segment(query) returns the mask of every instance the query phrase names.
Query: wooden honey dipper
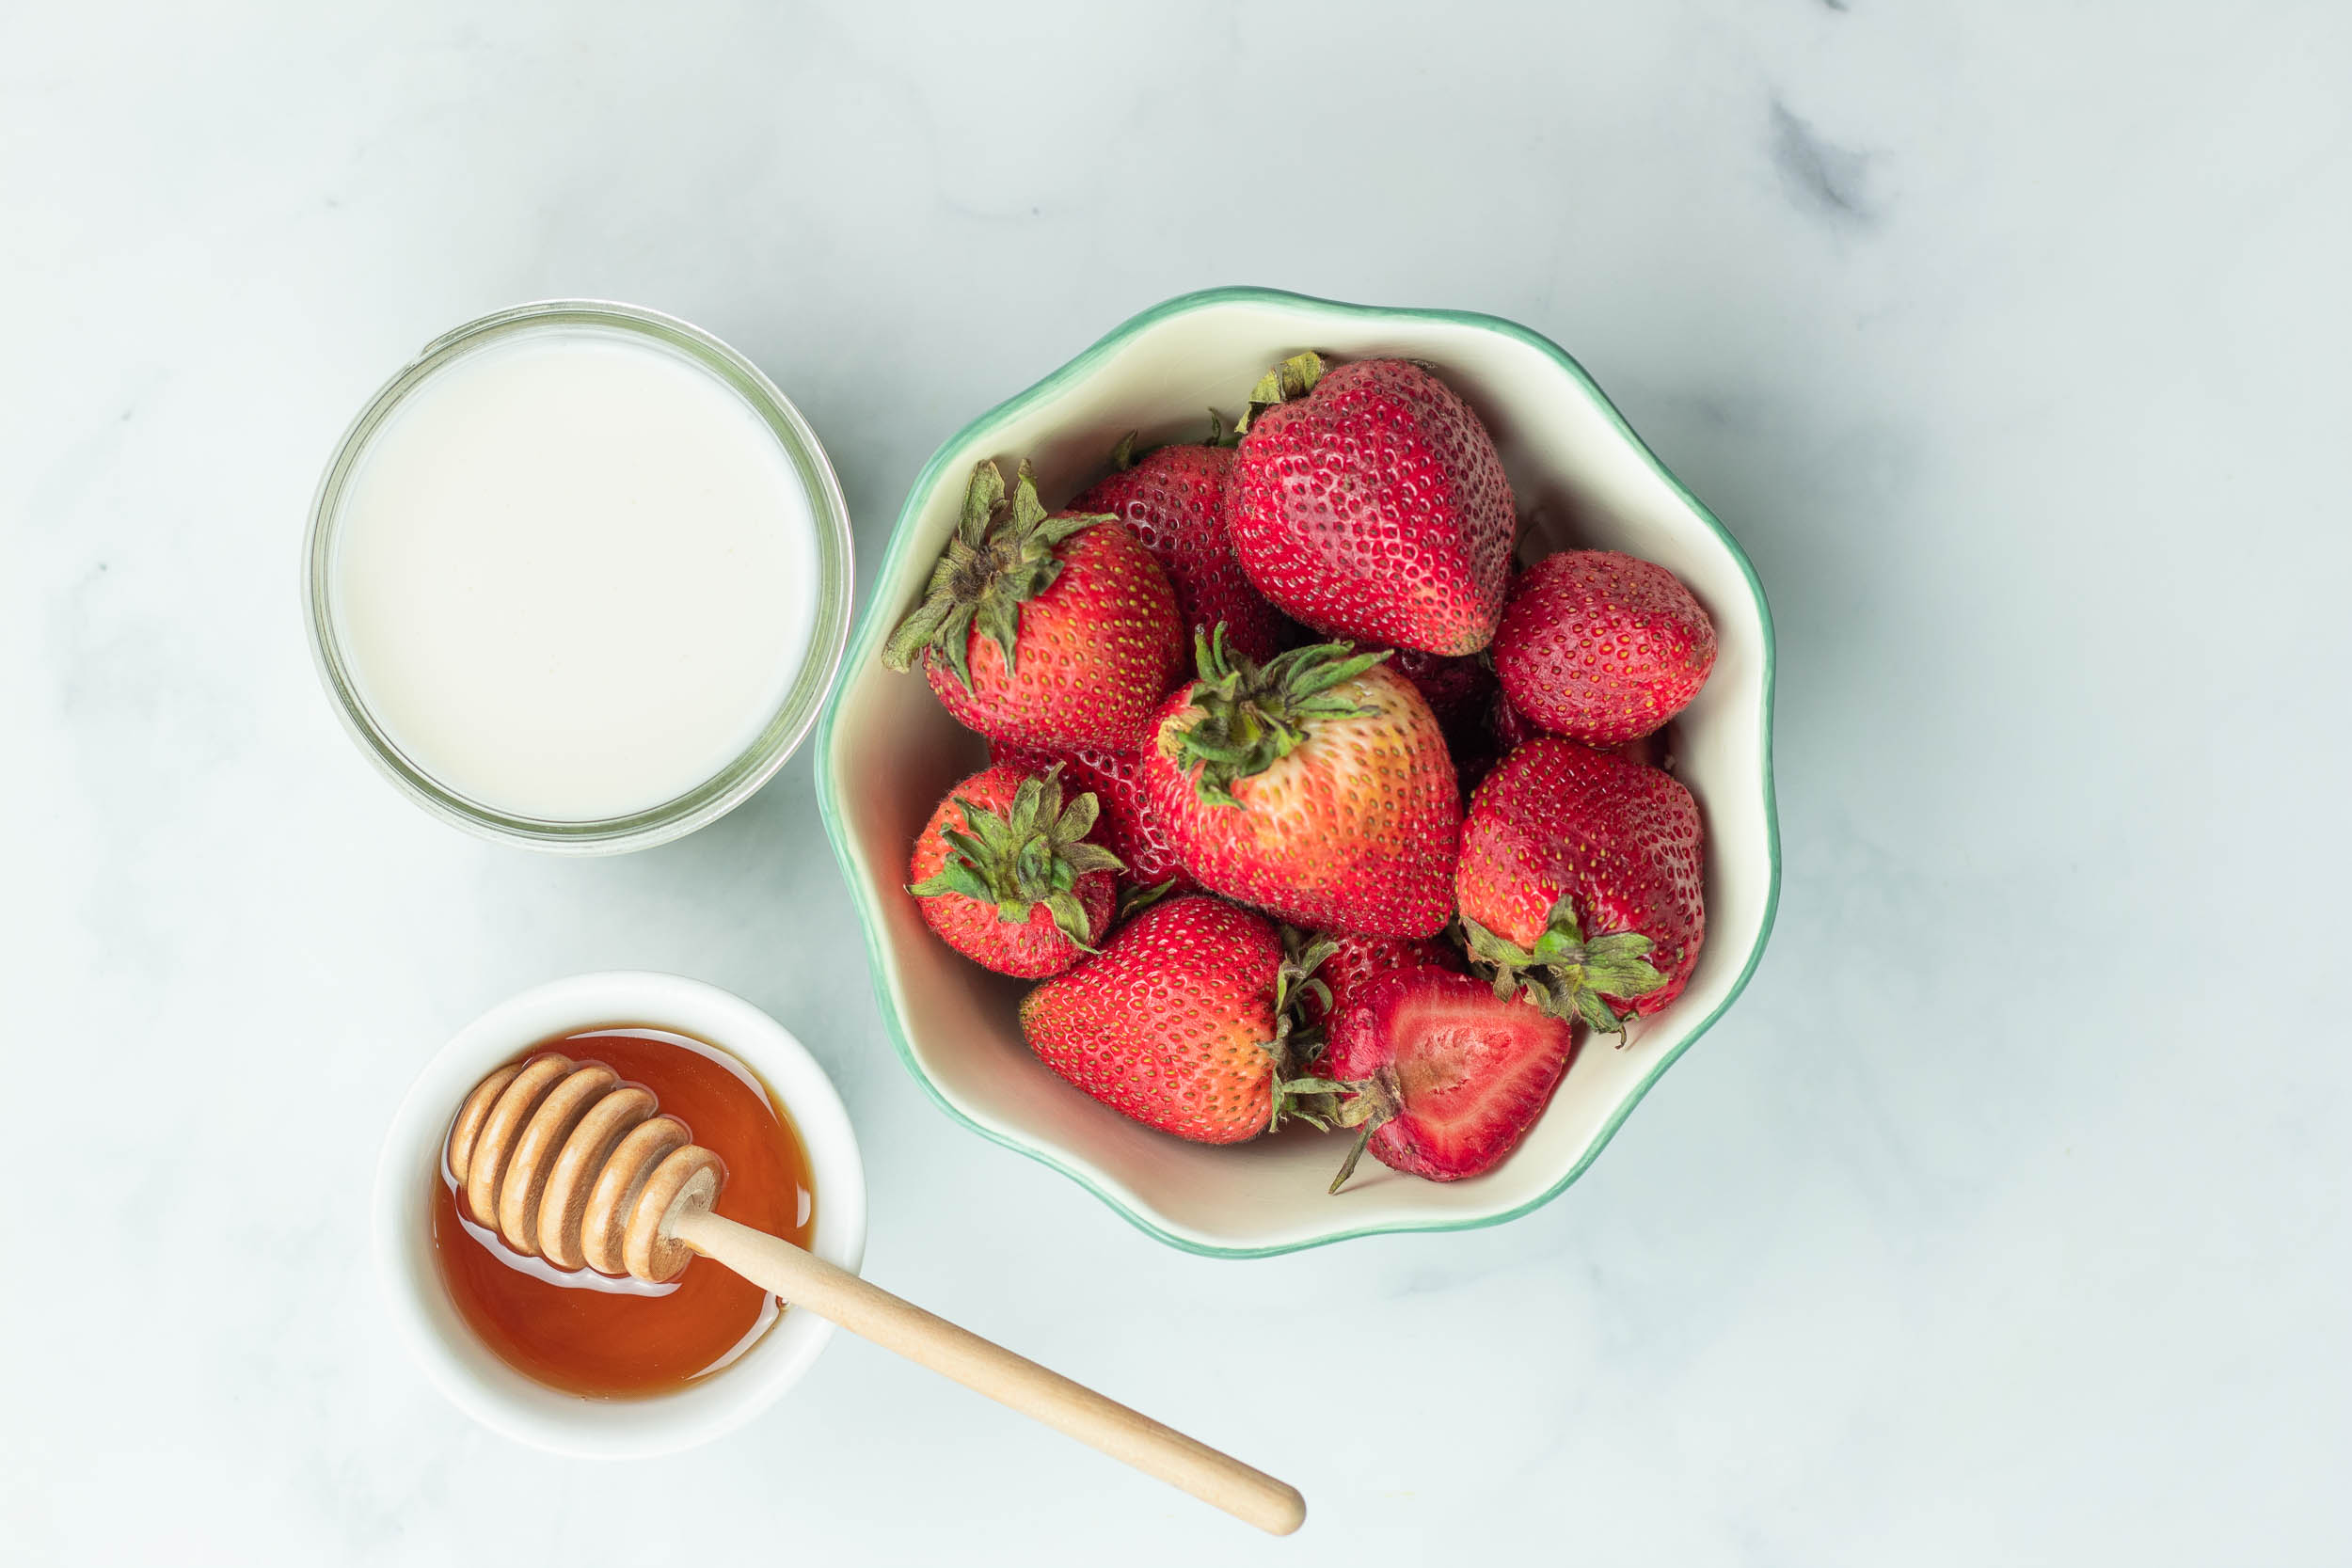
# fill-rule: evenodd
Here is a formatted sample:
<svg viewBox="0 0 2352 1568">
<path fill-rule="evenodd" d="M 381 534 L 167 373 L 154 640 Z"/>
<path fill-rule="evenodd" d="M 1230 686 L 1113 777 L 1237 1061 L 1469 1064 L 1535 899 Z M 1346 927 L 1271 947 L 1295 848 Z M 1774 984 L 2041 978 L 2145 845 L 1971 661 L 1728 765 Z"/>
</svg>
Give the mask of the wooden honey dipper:
<svg viewBox="0 0 2352 1568">
<path fill-rule="evenodd" d="M 655 1097 L 605 1067 L 548 1053 L 494 1071 L 468 1094 L 446 1145 L 449 1168 L 474 1220 L 496 1229 L 509 1246 L 554 1264 L 658 1283 L 677 1277 L 695 1255 L 707 1257 L 789 1303 L 962 1384 L 1271 1533 L 1290 1534 L 1304 1521 L 1305 1501 L 1292 1486 L 934 1315 L 788 1242 L 719 1216 L 711 1210 L 726 1174 L 716 1153 L 692 1143 L 685 1124 L 660 1114 Z"/>
</svg>

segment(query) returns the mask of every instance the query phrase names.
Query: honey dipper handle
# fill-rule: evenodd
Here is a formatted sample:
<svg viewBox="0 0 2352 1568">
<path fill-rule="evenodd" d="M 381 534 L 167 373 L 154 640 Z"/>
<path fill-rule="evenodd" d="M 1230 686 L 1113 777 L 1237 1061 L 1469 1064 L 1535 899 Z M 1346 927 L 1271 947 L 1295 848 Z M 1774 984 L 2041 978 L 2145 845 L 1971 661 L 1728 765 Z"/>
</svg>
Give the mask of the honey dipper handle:
<svg viewBox="0 0 2352 1568">
<path fill-rule="evenodd" d="M 672 1232 L 691 1247 L 797 1306 L 1030 1417 L 1266 1531 L 1279 1535 L 1295 1531 L 1305 1519 L 1305 1501 L 1292 1486 L 909 1303 L 795 1245 L 705 1211 L 678 1215 Z"/>
</svg>

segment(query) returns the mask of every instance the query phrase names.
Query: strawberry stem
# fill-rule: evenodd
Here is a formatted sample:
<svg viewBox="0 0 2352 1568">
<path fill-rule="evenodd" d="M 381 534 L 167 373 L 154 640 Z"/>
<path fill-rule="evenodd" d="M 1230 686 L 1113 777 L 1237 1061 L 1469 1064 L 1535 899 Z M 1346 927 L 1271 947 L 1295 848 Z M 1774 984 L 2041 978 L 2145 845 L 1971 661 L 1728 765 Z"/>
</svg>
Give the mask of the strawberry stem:
<svg viewBox="0 0 2352 1568">
<path fill-rule="evenodd" d="M 1373 1124 L 1366 1123 L 1351 1142 L 1349 1148 L 1338 1171 L 1327 1190 L 1328 1195 L 1335 1196 L 1343 1189 L 1354 1173 L 1375 1128 Z"/>
<path fill-rule="evenodd" d="M 1274 1059 L 1275 1077 L 1267 1132 L 1277 1130 L 1288 1117 L 1327 1132 L 1339 1108 L 1333 1083 L 1309 1074 L 1292 1075 L 1295 1069 L 1311 1063 L 1324 1050 L 1323 1029 L 1300 1026 L 1301 1002 L 1308 994 L 1317 995 L 1327 1015 L 1331 1002 L 1328 985 L 1312 974 L 1339 946 L 1328 937 L 1312 936 L 1287 926 L 1282 930 L 1284 956 L 1278 967 L 1275 987 L 1276 1036 L 1267 1047 Z"/>
<path fill-rule="evenodd" d="M 1316 1078 L 1295 1080 L 1289 1087 L 1297 1094 L 1317 1096 L 1330 1103 L 1327 1113 L 1329 1125 L 1360 1129 L 1327 1191 L 1335 1196 L 1353 1175 L 1372 1134 L 1402 1111 L 1402 1089 L 1392 1068 L 1384 1067 L 1370 1079 L 1347 1081 Z"/>
</svg>

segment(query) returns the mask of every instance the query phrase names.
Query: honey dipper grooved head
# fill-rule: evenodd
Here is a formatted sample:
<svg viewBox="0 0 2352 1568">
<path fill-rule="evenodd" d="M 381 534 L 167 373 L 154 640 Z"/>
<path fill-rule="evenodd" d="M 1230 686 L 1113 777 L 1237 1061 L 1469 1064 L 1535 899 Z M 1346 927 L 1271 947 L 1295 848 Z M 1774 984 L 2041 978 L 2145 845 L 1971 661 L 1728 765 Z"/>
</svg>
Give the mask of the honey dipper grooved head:
<svg viewBox="0 0 2352 1568">
<path fill-rule="evenodd" d="M 709 1210 L 725 1174 L 717 1154 L 700 1146 L 689 1145 L 670 1153 L 651 1171 L 630 1211 L 624 1238 L 624 1258 L 630 1275 L 648 1282 L 662 1283 L 680 1275 L 694 1256 L 691 1249 L 670 1233 L 672 1225 L 684 1213 Z"/>
<path fill-rule="evenodd" d="M 623 1084 L 609 1067 L 547 1053 L 491 1073 L 465 1099 L 452 1128 L 446 1151 L 451 1174 L 463 1187 L 465 1206 L 478 1223 L 496 1228 L 508 1245 L 569 1270 L 582 1267 L 660 1284 L 682 1273 L 693 1253 L 669 1232 L 678 1215 L 709 1209 L 724 1180 L 724 1165 L 713 1151 L 691 1143 L 689 1129 L 675 1117 L 657 1115 L 657 1099 L 643 1086 Z"/>
<path fill-rule="evenodd" d="M 571 1060 L 553 1053 L 535 1057 L 524 1063 L 495 1100 L 484 1119 L 470 1152 L 465 1180 L 466 1205 L 475 1221 L 485 1226 L 496 1227 L 500 1183 L 518 1133 L 548 1091 L 574 1067 Z"/>
<path fill-rule="evenodd" d="M 580 1251 L 589 1267 L 615 1277 L 628 1273 L 623 1247 L 628 1218 L 650 1173 L 671 1153 L 691 1144 L 689 1130 L 673 1117 L 658 1116 L 640 1124 L 620 1140 L 596 1177 L 584 1206 L 580 1234 Z"/>
<path fill-rule="evenodd" d="M 448 1147 L 448 1163 L 451 1173 L 460 1184 L 467 1180 L 470 1157 L 488 1115 L 504 1089 L 522 1069 L 519 1063 L 501 1068 L 482 1081 L 463 1102 L 452 1131 Z"/>
<path fill-rule="evenodd" d="M 578 1269 L 587 1261 L 581 1247 L 582 1226 L 592 1189 L 624 1135 L 654 1115 L 658 1103 L 650 1091 L 626 1084 L 605 1094 L 583 1114 L 555 1160 L 541 1198 L 537 1216 L 540 1252 L 551 1262 L 564 1269 Z"/>
<path fill-rule="evenodd" d="M 540 1199 L 558 1156 L 579 1120 L 595 1102 L 618 1084 L 618 1076 L 607 1066 L 593 1063 L 578 1067 L 550 1087 L 518 1134 L 499 1186 L 499 1228 L 510 1245 L 527 1256 L 540 1252 Z"/>
</svg>

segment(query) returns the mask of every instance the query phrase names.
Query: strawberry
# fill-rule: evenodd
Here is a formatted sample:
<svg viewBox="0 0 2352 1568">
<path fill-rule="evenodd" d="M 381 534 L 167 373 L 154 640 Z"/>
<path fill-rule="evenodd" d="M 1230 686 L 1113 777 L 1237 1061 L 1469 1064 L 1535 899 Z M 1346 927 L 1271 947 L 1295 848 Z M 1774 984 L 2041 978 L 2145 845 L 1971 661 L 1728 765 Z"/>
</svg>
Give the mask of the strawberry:
<svg viewBox="0 0 2352 1568">
<path fill-rule="evenodd" d="M 1269 373 L 1252 394 L 1229 498 L 1228 517 L 1235 553 L 1250 579 L 1278 608 L 1328 636 L 1454 656 L 1475 653 L 1492 640 L 1502 607 L 1516 526 L 1512 492 L 1490 437 L 1468 405 L 1438 377 L 1410 360 L 1375 358 L 1327 369 L 1318 356 L 1302 353 Z"/>
<path fill-rule="evenodd" d="M 1497 684 L 1493 671 L 1476 656 L 1448 657 L 1431 654 L 1416 649 L 1399 648 L 1388 662 L 1390 668 L 1414 685 L 1450 736 L 1459 727 L 1483 722 Z"/>
<path fill-rule="evenodd" d="M 1205 632 L 1223 623 L 1232 645 L 1252 658 L 1268 659 L 1280 648 L 1281 617 L 1251 585 L 1234 556 L 1226 524 L 1225 493 L 1236 455 L 1212 415 L 1212 437 L 1206 445 L 1164 445 L 1134 460 L 1132 432 L 1113 452 L 1114 471 L 1075 499 L 1073 510 L 1115 515 L 1150 549 L 1169 578 L 1186 632 Z"/>
<path fill-rule="evenodd" d="M 1091 1097 L 1141 1123 L 1189 1140 L 1216 1144 L 1245 1142 L 1296 1110 L 1287 1080 L 1292 972 L 1278 929 L 1261 915 L 1218 899 L 1193 894 L 1155 904 L 1123 924 L 1101 953 L 1031 990 L 1019 1006 L 1021 1027 L 1033 1051 L 1052 1070 Z"/>
<path fill-rule="evenodd" d="M 1488 726 L 1494 740 L 1506 753 L 1547 732 L 1513 705 L 1506 692 L 1499 691 L 1494 696 L 1489 712 Z"/>
<path fill-rule="evenodd" d="M 1573 1049 L 1573 1026 L 1516 997 L 1501 996 L 1476 977 L 1433 968 L 1409 968 L 1386 973 L 1370 979 L 1334 1020 L 1316 1080 L 1301 1082 L 1299 1091 L 1336 1096 L 1334 1120 L 1362 1130 L 1330 1188 L 1335 1194 L 1347 1181 L 1365 1148 L 1394 1169 L 1439 1181 L 1479 1175 L 1499 1164 L 1538 1117 L 1566 1069 Z"/>
<path fill-rule="evenodd" d="M 1541 736 L 1518 748 L 1480 784 L 1466 816 L 1456 882 L 1461 919 L 1473 962 L 1492 975 L 1500 995 L 1522 989 L 1554 1016 L 1581 1018 L 1597 1029 L 1624 1035 L 1625 1015 L 1652 1015 L 1682 993 L 1705 938 L 1701 821 L 1690 791 L 1662 770 L 1554 736 Z"/>
<path fill-rule="evenodd" d="M 1470 743 L 1474 756 L 1476 744 L 1482 738 L 1486 744 L 1486 767 L 1479 768 L 1480 777 L 1499 759 L 1491 752 L 1497 746 L 1506 754 L 1536 736 L 1549 733 L 1514 706 L 1506 695 L 1497 691 L 1483 716 L 1484 723 Z M 1667 742 L 1668 731 L 1661 729 L 1614 746 L 1595 745 L 1593 749 L 1648 766 L 1672 768 L 1673 761 Z M 1457 770 L 1463 773 L 1466 792 L 1471 785 L 1470 769 L 1457 752 Z"/>
<path fill-rule="evenodd" d="M 1496 760 L 1496 750 L 1488 726 L 1489 712 L 1496 699 L 1497 686 L 1492 670 L 1481 656 L 1446 657 L 1409 648 L 1393 650 L 1387 666 L 1412 684 L 1429 705 L 1439 724 L 1463 793 L 1467 794 Z"/>
<path fill-rule="evenodd" d="M 1148 806 L 1141 753 L 1082 747 L 1056 754 L 998 747 L 992 756 L 1038 772 L 1058 762 L 1064 778 L 1073 787 L 1095 794 L 1102 816 L 1095 837 L 1124 863 L 1123 879 L 1130 888 L 1163 893 L 1195 891 L 1194 884 L 1179 863 L 1170 839 Z"/>
<path fill-rule="evenodd" d="M 1458 790 L 1440 732 L 1427 705 L 1407 682 L 1381 667 L 1382 654 L 1354 654 L 1343 643 L 1292 649 L 1263 665 L 1232 653 L 1220 635 L 1198 640 L 1199 678 L 1171 694 L 1155 720 L 1143 761 L 1149 805 L 1175 846 L 1180 862 L 1200 887 L 1251 903 L 1299 925 L 1404 938 L 1435 935 L 1453 912 L 1451 883 L 1461 814 Z"/>
<path fill-rule="evenodd" d="M 1675 764 L 1666 743 L 1666 731 L 1660 730 L 1617 745 L 1594 748 L 1625 759 L 1651 767 L 1672 770 Z"/>
<path fill-rule="evenodd" d="M 1619 744 L 1652 733 L 1683 710 L 1696 695 L 1711 671 L 1718 646 L 1711 620 L 1688 589 L 1665 567 L 1612 550 L 1572 550 L 1545 557 L 1516 579 L 1493 648 L 1494 665 L 1512 706 L 1547 730 L 1600 746 Z"/>
<path fill-rule="evenodd" d="M 1183 638 L 1173 593 L 1157 562 L 1125 527 L 1106 515 L 1045 513 L 1025 461 L 1009 506 L 995 463 L 977 465 L 958 529 L 934 567 L 922 603 L 900 623 L 882 655 L 889 667 L 905 671 L 919 655 L 930 683 L 955 719 L 993 739 L 1031 748 L 1131 747 L 1183 662 Z"/>
<path fill-rule="evenodd" d="M 1091 839 L 1098 811 L 1095 796 L 1082 793 L 1064 807 L 1062 784 L 1055 769 L 1039 772 L 1001 762 L 962 781 L 938 807 L 915 841 L 909 864 L 910 887 L 925 921 L 948 945 L 992 971 L 1034 979 L 1061 973 L 1095 947 L 1112 923 L 1118 857 Z"/>
<path fill-rule="evenodd" d="M 1375 976 L 1396 969 L 1427 967 L 1460 971 L 1459 957 L 1450 945 L 1433 939 L 1406 939 L 1334 932 L 1308 938 L 1295 932 L 1285 932 L 1295 960 L 1308 978 L 1299 989 L 1299 1022 L 1306 1026 L 1318 1023 L 1344 1009 L 1361 988 Z"/>
</svg>

